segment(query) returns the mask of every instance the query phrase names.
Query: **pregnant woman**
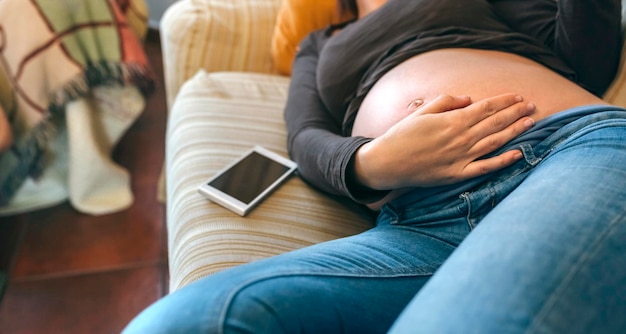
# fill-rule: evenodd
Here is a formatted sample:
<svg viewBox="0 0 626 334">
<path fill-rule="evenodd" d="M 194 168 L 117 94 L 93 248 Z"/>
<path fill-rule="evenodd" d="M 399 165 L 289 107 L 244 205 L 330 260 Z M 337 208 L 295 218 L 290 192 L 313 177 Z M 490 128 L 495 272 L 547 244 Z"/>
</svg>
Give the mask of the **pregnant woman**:
<svg viewBox="0 0 626 334">
<path fill-rule="evenodd" d="M 202 333 L 410 333 L 559 333 L 622 332 L 626 330 L 626 242 L 626 109 L 608 105 L 600 97 L 610 84 L 617 69 L 621 46 L 621 3 L 617 0 L 340 0 L 339 6 L 357 19 L 313 33 L 303 41 L 294 63 L 290 91 L 285 113 L 290 154 L 298 163 L 301 177 L 320 189 L 368 205 L 377 216 L 376 226 L 366 232 L 222 271 L 182 288 L 151 306 L 129 325 L 127 333 L 197 332 Z"/>
</svg>

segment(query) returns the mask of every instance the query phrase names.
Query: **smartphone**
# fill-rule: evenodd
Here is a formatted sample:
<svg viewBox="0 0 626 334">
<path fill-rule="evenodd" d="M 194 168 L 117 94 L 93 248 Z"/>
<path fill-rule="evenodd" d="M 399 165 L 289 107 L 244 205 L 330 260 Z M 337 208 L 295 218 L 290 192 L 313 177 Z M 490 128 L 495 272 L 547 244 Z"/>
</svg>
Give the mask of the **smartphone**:
<svg viewBox="0 0 626 334">
<path fill-rule="evenodd" d="M 291 175 L 296 171 L 297 167 L 296 163 L 260 146 L 256 146 L 198 187 L 198 191 L 210 200 L 242 216 L 246 215 Z"/>
</svg>

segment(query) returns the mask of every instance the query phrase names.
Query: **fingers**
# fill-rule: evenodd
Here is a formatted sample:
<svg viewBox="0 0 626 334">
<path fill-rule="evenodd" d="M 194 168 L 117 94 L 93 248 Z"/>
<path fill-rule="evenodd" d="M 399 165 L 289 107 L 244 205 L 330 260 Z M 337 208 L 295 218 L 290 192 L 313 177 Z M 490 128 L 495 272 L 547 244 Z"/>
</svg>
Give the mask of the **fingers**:
<svg viewBox="0 0 626 334">
<path fill-rule="evenodd" d="M 474 161 L 467 165 L 463 171 L 463 178 L 471 178 L 476 177 L 490 173 L 511 165 L 519 160 L 523 157 L 521 151 L 517 150 L 512 150 L 491 158 L 479 160 Z"/>
<path fill-rule="evenodd" d="M 502 147 L 508 142 L 534 126 L 534 121 L 530 116 L 537 107 L 532 103 L 525 102 L 521 96 L 513 94 L 506 94 L 477 102 L 471 106 L 477 108 L 466 108 L 473 119 L 479 121 L 471 127 L 468 137 L 475 141 L 468 152 L 469 156 L 477 158 L 484 156 Z M 474 160 L 465 167 L 463 171 L 464 177 L 470 178 L 490 173 L 508 166 L 519 160 L 523 156 L 519 150 L 514 150 L 486 159 Z"/>
<path fill-rule="evenodd" d="M 516 94 L 505 94 L 473 103 L 469 97 L 443 95 L 428 103 L 421 105 L 419 111 L 411 114 L 393 126 L 382 135 L 360 148 L 355 155 L 354 166 L 358 183 L 374 189 L 393 189 L 412 186 L 432 186 L 456 182 L 495 171 L 510 165 L 521 158 L 520 151 L 512 151 L 485 159 L 478 159 L 498 149 L 515 137 L 532 127 L 535 122 L 528 116 L 534 112 L 534 105 L 523 101 L 522 97 Z"/>
<path fill-rule="evenodd" d="M 472 102 L 470 97 L 465 96 L 440 95 L 436 99 L 429 103 L 422 106 L 419 114 L 432 114 L 444 112 L 469 106 Z"/>
<path fill-rule="evenodd" d="M 470 150 L 470 154 L 477 157 L 480 157 L 490 153 L 501 147 L 511 140 L 533 127 L 535 123 L 533 119 L 529 117 L 523 117 L 501 130 L 487 135 L 478 140 Z M 494 127 L 493 130 L 498 129 Z"/>
<path fill-rule="evenodd" d="M 485 99 L 475 103 L 465 109 L 468 126 L 473 126 L 487 120 L 495 126 L 500 126 L 499 130 L 510 124 L 515 120 L 522 116 L 528 115 L 528 113 L 515 117 L 511 119 L 511 107 L 517 106 L 522 107 L 524 99 L 519 94 L 505 94 Z M 500 115 L 508 110 L 510 112 Z M 515 109 L 519 111 L 524 109 Z"/>
<path fill-rule="evenodd" d="M 483 110 L 484 114 L 492 113 L 473 126 L 468 133 L 468 138 L 474 142 L 470 152 L 477 157 L 487 154 L 497 149 L 505 144 L 512 139 L 534 126 L 534 120 L 527 116 L 535 112 L 536 106 L 532 103 L 523 102 L 522 98 L 517 96 L 501 96 L 495 99 L 489 99 L 488 102 L 481 101 L 481 108 L 488 108 Z M 498 109 L 512 101 L 520 101 L 502 109 Z"/>
</svg>

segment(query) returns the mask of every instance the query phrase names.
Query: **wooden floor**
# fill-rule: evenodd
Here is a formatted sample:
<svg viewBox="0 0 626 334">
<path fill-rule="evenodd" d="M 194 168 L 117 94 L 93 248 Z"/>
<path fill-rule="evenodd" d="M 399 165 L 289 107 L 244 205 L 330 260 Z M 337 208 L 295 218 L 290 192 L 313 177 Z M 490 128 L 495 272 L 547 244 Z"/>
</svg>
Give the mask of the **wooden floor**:
<svg viewBox="0 0 626 334">
<path fill-rule="evenodd" d="M 156 200 L 157 184 L 164 155 L 164 137 L 166 118 L 166 107 L 163 87 L 161 54 L 157 34 L 150 31 L 146 45 L 147 54 L 159 79 L 156 91 L 148 100 L 145 112 L 122 139 L 114 152 L 114 159 L 131 172 L 135 201 L 131 208 L 118 213 L 102 216 L 91 216 L 78 213 L 68 204 L 17 216 L 0 218 L 0 269 L 9 270 L 9 284 L 0 306 L 0 334 L 38 333 L 118 333 L 141 310 L 167 292 L 167 272 L 165 222 L 164 206 Z"/>
</svg>

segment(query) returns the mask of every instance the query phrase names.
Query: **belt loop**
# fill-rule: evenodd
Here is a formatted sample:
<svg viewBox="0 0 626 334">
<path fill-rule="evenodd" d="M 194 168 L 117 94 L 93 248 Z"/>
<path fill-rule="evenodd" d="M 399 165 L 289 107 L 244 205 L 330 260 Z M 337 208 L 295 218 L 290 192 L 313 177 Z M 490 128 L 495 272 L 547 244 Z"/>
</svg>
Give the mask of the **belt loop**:
<svg viewBox="0 0 626 334">
<path fill-rule="evenodd" d="M 392 203 L 393 201 L 390 202 L 385 204 L 384 204 L 381 209 L 381 213 L 383 213 L 387 215 L 393 219 L 391 220 L 398 220 L 399 216 L 398 211 Z"/>
<path fill-rule="evenodd" d="M 535 152 L 530 144 L 521 144 L 520 146 L 520 150 L 521 150 L 525 158 L 525 159 L 530 165 L 535 166 L 539 163 L 542 159 L 535 156 Z"/>
</svg>

